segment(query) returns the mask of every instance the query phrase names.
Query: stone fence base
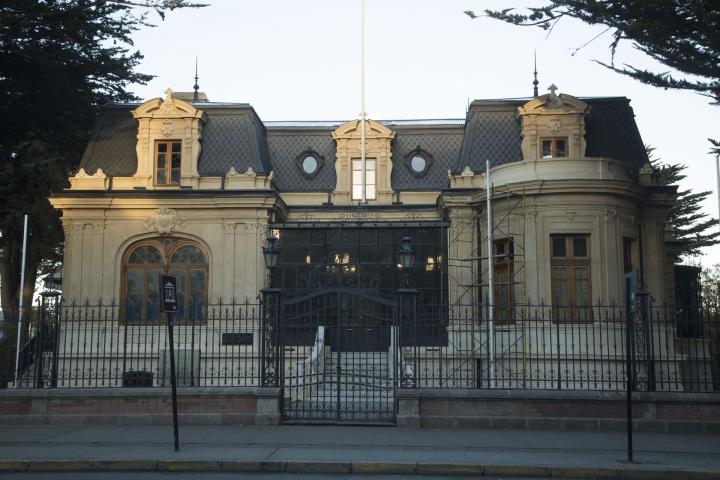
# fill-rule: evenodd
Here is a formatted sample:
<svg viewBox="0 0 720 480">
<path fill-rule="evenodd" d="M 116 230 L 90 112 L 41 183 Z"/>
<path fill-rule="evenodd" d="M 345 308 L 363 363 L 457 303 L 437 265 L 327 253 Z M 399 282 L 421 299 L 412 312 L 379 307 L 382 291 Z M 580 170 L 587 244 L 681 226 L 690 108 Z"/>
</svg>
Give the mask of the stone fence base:
<svg viewBox="0 0 720 480">
<path fill-rule="evenodd" d="M 172 424 L 172 404 L 170 388 L 83 388 L 79 389 L 50 389 L 46 390 L 16 389 L 0 390 L 0 424 Z M 221 424 L 276 425 L 280 422 L 280 388 L 213 387 L 209 388 L 178 388 L 178 404 L 179 424 Z"/>
<path fill-rule="evenodd" d="M 398 402 L 397 425 L 403 427 L 456 428 L 481 428 L 547 430 L 625 430 L 627 425 L 626 414 L 626 395 L 621 392 L 578 391 L 518 390 L 415 389 L 399 389 L 396 396 Z M 638 431 L 702 433 L 720 433 L 720 393 L 635 392 L 633 396 L 633 415 L 634 429 Z"/>
</svg>

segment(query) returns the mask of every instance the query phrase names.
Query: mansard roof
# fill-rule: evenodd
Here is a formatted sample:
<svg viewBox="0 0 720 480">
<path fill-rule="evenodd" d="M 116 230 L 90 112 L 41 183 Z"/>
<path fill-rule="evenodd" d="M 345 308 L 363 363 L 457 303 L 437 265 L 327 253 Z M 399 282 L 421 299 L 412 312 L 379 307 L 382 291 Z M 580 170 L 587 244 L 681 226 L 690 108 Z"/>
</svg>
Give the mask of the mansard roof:
<svg viewBox="0 0 720 480">
<path fill-rule="evenodd" d="M 250 167 L 260 175 L 274 171 L 274 183 L 280 191 L 331 191 L 335 186 L 335 142 L 330 134 L 346 121 L 294 121 L 262 122 L 252 107 L 247 103 L 187 102 L 205 113 L 198 169 L 200 176 L 222 176 L 232 167 L 240 173 Z M 478 100 L 471 103 L 466 119 L 408 120 L 378 121 L 396 133 L 392 146 L 393 169 L 391 178 L 393 190 L 434 190 L 448 187 L 447 170 L 458 173 L 467 167 L 477 172 L 485 169 L 485 159 L 490 159 L 493 166 L 522 160 L 521 145 L 521 122 L 516 110 L 531 98 Z M 591 108 L 585 119 L 586 130 L 587 156 L 614 158 L 633 168 L 639 168 L 648 160 L 628 99 L 624 97 L 582 98 Z M 137 168 L 136 144 L 138 123 L 131 113 L 140 103 L 111 104 L 103 108 L 80 165 L 89 173 L 101 168 L 108 176 L 132 176 Z M 406 166 L 404 158 L 419 149 L 432 155 L 433 161 L 426 175 L 417 178 Z M 302 175 L 298 167 L 298 156 L 309 150 L 323 157 L 325 163 L 312 179 Z"/>
<path fill-rule="evenodd" d="M 491 167 L 521 160 L 521 120 L 517 114 L 517 108 L 529 102 L 533 98 L 519 98 L 517 99 L 498 99 L 476 100 L 472 102 L 468 111 L 462 150 L 455 172 L 458 173 L 468 166 L 475 172 L 485 171 L 485 161 L 490 159 Z M 625 97 L 578 97 L 592 108 L 585 118 L 587 151 L 585 156 L 611 158 L 622 162 L 633 168 L 641 168 L 648 160 L 646 151 L 634 118 L 634 113 L 630 105 L 630 100 Z"/>
</svg>

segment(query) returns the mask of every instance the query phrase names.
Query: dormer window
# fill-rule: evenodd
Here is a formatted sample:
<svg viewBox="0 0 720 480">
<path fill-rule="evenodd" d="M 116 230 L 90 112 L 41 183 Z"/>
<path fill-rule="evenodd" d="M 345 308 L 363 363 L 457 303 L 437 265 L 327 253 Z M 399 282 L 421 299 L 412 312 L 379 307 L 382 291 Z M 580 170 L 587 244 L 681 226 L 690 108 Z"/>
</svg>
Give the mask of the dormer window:
<svg viewBox="0 0 720 480">
<path fill-rule="evenodd" d="M 551 138 L 541 138 L 541 157 L 544 159 L 549 158 L 568 157 L 567 144 L 567 137 L 553 137 Z"/>
<path fill-rule="evenodd" d="M 352 159 L 352 200 L 363 200 L 363 189 L 365 192 L 365 200 L 376 200 L 376 179 L 375 174 L 376 172 L 374 159 L 365 159 L 365 178 L 363 183 L 363 161 L 360 159 Z"/>
<path fill-rule="evenodd" d="M 155 185 L 166 185 L 180 186 L 181 158 L 181 150 L 182 142 L 178 140 L 169 140 L 167 141 L 156 141 L 155 150 Z"/>
<path fill-rule="evenodd" d="M 311 148 L 309 148 L 302 152 L 295 158 L 295 162 L 300 172 L 305 178 L 310 179 L 314 178 L 318 173 L 324 164 L 324 157 Z"/>
<path fill-rule="evenodd" d="M 426 175 L 433 160 L 433 156 L 424 150 L 419 145 L 405 156 L 405 164 L 415 178 L 420 178 Z"/>
</svg>

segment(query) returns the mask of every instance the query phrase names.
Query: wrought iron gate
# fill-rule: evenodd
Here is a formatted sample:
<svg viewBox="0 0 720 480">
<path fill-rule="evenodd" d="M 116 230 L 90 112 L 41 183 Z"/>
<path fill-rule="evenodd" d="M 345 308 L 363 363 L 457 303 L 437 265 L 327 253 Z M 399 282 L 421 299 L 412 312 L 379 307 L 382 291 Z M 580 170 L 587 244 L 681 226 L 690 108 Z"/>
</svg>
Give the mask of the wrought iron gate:
<svg viewBox="0 0 720 480">
<path fill-rule="evenodd" d="M 325 289 L 289 299 L 283 298 L 279 306 L 278 341 L 282 359 L 280 384 L 283 388 L 283 419 L 288 421 L 351 422 L 393 422 L 395 417 L 396 354 L 397 350 L 397 324 L 396 301 L 367 293 L 361 290 L 340 287 Z"/>
</svg>

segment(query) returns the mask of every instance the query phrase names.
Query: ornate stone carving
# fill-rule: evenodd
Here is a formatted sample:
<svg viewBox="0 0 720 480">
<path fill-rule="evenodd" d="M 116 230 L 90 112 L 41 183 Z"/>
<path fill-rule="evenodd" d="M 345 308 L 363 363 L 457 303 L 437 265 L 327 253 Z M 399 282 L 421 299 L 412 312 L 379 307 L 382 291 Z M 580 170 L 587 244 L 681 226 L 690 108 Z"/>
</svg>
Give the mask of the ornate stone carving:
<svg viewBox="0 0 720 480">
<path fill-rule="evenodd" d="M 162 132 L 164 136 L 169 137 L 173 135 L 174 131 L 174 129 L 173 122 L 169 121 L 165 121 L 162 125 Z"/>
<path fill-rule="evenodd" d="M 170 234 L 174 231 L 184 226 L 186 222 L 180 220 L 176 210 L 168 208 L 155 209 L 151 216 L 144 222 L 144 228 L 148 230 L 156 230 L 159 234 L 164 235 Z"/>
<path fill-rule="evenodd" d="M 70 177 L 71 189 L 80 190 L 105 190 L 108 188 L 109 180 L 107 176 L 99 167 L 94 174 L 90 175 L 86 172 L 84 168 L 80 168 L 75 176 Z"/>
<path fill-rule="evenodd" d="M 469 166 L 466 166 L 461 173 L 462 178 L 463 177 L 474 176 L 474 172 L 471 170 Z"/>
<path fill-rule="evenodd" d="M 565 213 L 569 221 L 571 221 L 571 222 L 575 220 L 576 212 L 577 211 L 566 211 Z"/>
<path fill-rule="evenodd" d="M 172 96 L 173 92 L 172 89 L 168 88 L 164 92 L 166 96 L 159 108 L 159 111 L 166 114 L 171 114 L 176 112 L 177 108 L 175 104 L 175 101 Z"/>
<path fill-rule="evenodd" d="M 230 234 L 234 233 L 236 226 L 234 223 L 225 223 L 224 226 L 224 230 L 225 234 Z"/>
</svg>

